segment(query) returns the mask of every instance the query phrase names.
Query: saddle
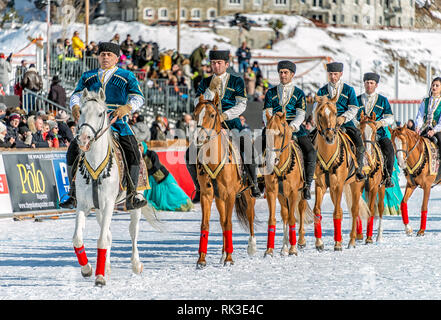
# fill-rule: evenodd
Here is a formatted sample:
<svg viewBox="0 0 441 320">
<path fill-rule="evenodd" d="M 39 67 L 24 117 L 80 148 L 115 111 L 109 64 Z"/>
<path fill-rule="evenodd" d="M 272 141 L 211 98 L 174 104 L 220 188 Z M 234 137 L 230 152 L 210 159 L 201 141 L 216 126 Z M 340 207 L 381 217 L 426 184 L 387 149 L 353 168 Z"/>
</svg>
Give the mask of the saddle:
<svg viewBox="0 0 441 320">
<path fill-rule="evenodd" d="M 439 154 L 438 156 L 439 151 L 437 145 L 427 137 L 423 137 L 423 139 L 428 156 L 429 172 L 430 175 L 436 175 L 435 179 L 434 184 L 438 184 L 440 182 L 441 178 L 441 170 L 439 170 L 440 163 Z M 419 167 L 417 166 L 420 165 L 420 159 L 424 156 L 424 152 L 420 157 L 420 158 L 415 167 Z"/>
<path fill-rule="evenodd" d="M 117 138 L 113 137 L 113 150 L 117 163 L 119 174 L 119 188 L 120 192 L 126 191 L 127 187 L 127 180 L 129 169 L 126 162 L 123 150 Z M 149 184 L 147 167 L 141 153 L 141 150 L 139 150 L 141 162 L 140 160 L 140 166 L 139 177 L 137 187 L 137 191 L 141 191 L 148 190 L 151 188 Z"/>
</svg>

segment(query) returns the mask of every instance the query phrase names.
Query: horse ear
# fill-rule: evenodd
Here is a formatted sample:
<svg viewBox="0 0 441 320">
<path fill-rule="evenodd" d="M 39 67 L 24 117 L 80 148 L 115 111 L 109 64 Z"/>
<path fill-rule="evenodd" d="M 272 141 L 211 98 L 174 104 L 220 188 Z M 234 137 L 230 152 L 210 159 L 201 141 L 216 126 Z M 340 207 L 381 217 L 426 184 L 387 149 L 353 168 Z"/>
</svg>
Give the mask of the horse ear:
<svg viewBox="0 0 441 320">
<path fill-rule="evenodd" d="M 83 92 L 82 93 L 83 98 L 87 97 L 89 94 L 89 90 L 88 92 L 87 88 L 84 88 Z"/>
<path fill-rule="evenodd" d="M 322 101 L 322 97 L 317 95 L 314 97 L 315 102 L 320 103 Z"/>
<path fill-rule="evenodd" d="M 104 88 L 100 88 L 99 92 L 99 96 L 100 100 L 105 101 L 106 98 L 105 93 L 103 89 Z"/>
</svg>

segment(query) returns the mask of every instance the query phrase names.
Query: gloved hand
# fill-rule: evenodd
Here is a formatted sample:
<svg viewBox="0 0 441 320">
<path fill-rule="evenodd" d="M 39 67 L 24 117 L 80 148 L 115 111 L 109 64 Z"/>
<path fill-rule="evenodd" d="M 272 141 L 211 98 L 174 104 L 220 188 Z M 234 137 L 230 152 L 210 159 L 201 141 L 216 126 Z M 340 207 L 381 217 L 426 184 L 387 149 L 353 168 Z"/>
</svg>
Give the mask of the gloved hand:
<svg viewBox="0 0 441 320">
<path fill-rule="evenodd" d="M 346 119 L 344 116 L 340 116 L 338 117 L 337 118 L 337 126 L 340 126 L 344 124 Z"/>
<path fill-rule="evenodd" d="M 76 104 L 72 107 L 72 115 L 74 119 L 74 121 L 78 121 L 80 117 L 80 106 Z"/>
<path fill-rule="evenodd" d="M 377 130 L 382 127 L 383 127 L 383 121 L 379 120 L 381 121 L 376 121 L 375 124 Z"/>
<path fill-rule="evenodd" d="M 209 89 L 214 92 L 215 91 L 220 89 L 222 81 L 220 78 L 221 77 L 214 77 L 211 82 L 209 86 Z"/>
<path fill-rule="evenodd" d="M 128 104 L 124 105 L 122 105 L 117 108 L 114 112 L 114 116 L 119 118 L 120 119 L 126 115 L 128 115 L 130 112 L 132 108 L 132 106 Z"/>
<path fill-rule="evenodd" d="M 221 115 L 223 120 L 225 121 L 229 119 L 228 118 L 227 114 L 223 113 Z"/>
</svg>

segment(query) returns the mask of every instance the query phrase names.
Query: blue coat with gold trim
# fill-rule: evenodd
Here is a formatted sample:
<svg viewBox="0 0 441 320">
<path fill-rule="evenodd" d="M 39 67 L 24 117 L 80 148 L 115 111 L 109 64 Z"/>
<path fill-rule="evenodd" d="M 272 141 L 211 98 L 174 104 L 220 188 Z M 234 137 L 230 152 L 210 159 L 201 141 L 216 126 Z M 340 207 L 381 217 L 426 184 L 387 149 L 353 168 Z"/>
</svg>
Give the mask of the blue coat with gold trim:
<svg viewBox="0 0 441 320">
<path fill-rule="evenodd" d="M 236 105 L 236 97 L 247 98 L 244 80 L 236 75 L 229 74 L 229 78 L 227 84 L 221 97 L 222 112 L 226 111 L 230 109 Z M 203 95 L 206 90 L 209 86 L 213 77 L 214 76 L 209 76 L 201 81 L 196 92 L 196 97 Z M 225 121 L 229 129 L 236 129 L 240 131 L 244 129 L 241 123 L 239 117 Z"/>
<path fill-rule="evenodd" d="M 350 106 L 354 106 L 358 108 L 359 106 L 356 94 L 354 88 L 344 83 L 342 90 L 336 104 L 337 108 L 337 116 L 341 116 L 345 112 L 349 110 Z M 327 95 L 330 99 L 332 98 L 329 93 L 328 89 L 328 85 L 326 85 L 321 88 L 317 91 L 317 96 L 323 96 Z M 352 120 L 343 124 L 342 127 L 355 127 L 355 126 Z M 353 115 L 356 116 L 356 114 Z"/>
<path fill-rule="evenodd" d="M 289 124 L 296 116 L 296 110 L 299 109 L 306 111 L 306 97 L 303 91 L 297 87 L 295 87 L 291 96 L 287 104 L 284 106 L 281 105 L 280 98 L 278 94 L 278 85 L 269 89 L 265 95 L 264 104 L 263 109 L 272 109 L 273 115 L 277 112 L 286 112 L 286 118 Z M 307 136 L 308 132 L 304 126 L 300 124 L 299 130 L 292 135 L 298 137 L 303 136 Z"/>
<path fill-rule="evenodd" d="M 98 73 L 98 69 L 94 69 L 83 73 L 73 94 L 83 91 L 86 87 L 90 91 L 98 92 L 100 88 L 103 88 L 106 96 L 106 102 L 108 109 L 108 113 L 112 112 L 118 108 L 118 106 L 123 105 L 128 103 L 129 97 L 131 95 L 139 95 L 143 98 L 143 94 L 139 86 L 139 83 L 134 74 L 129 70 L 118 68 L 110 77 L 107 82 L 103 84 L 99 78 Z M 128 120 L 128 116 L 126 116 L 121 119 L 118 119 L 112 126 L 112 130 L 118 132 L 121 136 L 134 135 L 134 134 L 127 122 Z"/>
<path fill-rule="evenodd" d="M 377 99 L 372 110 L 367 110 L 362 101 L 362 95 L 358 95 L 357 99 L 360 106 L 359 111 L 357 115 L 357 120 L 360 120 L 362 110 L 366 115 L 371 116 L 374 111 L 376 115 L 376 121 L 383 120 L 386 115 L 393 115 L 391 107 L 387 98 L 379 94 L 378 93 Z M 387 135 L 384 127 L 382 127 L 377 130 L 377 141 L 387 137 Z"/>
</svg>

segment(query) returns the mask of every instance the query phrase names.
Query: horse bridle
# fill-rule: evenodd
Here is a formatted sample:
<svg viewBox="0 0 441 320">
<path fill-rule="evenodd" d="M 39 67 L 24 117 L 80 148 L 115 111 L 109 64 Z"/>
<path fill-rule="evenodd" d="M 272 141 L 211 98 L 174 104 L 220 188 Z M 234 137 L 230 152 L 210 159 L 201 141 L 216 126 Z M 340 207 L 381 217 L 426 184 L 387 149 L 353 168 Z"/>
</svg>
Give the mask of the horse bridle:
<svg viewBox="0 0 441 320">
<path fill-rule="evenodd" d="M 331 132 L 335 136 L 340 128 L 340 126 L 336 124 L 337 125 L 333 128 L 326 128 L 323 132 L 321 126 L 319 119 L 318 118 L 317 125 L 317 130 L 320 135 L 321 135 L 324 139 L 327 132 Z M 321 117 L 321 115 L 319 114 L 316 115 L 319 117 Z"/>
<path fill-rule="evenodd" d="M 407 161 L 408 155 L 416 148 L 419 143 L 420 139 L 418 139 L 414 146 L 409 150 L 409 148 L 405 149 L 398 149 L 396 150 L 396 154 L 398 154 L 398 152 L 403 152 L 405 155 L 405 159 L 403 160 Z M 407 139 L 403 139 L 405 140 L 404 142 L 408 148 L 408 144 Z M 403 141 L 401 138 L 400 140 L 403 142 Z M 404 134 L 399 134 L 402 135 Z"/>
<path fill-rule="evenodd" d="M 215 105 L 212 101 L 207 101 L 203 104 L 210 105 L 215 111 L 215 116 L 212 127 L 211 128 L 207 128 L 198 124 L 197 125 L 196 127 L 198 132 L 200 128 L 203 132 L 207 133 L 206 134 L 206 137 L 208 141 L 206 143 L 215 138 L 221 133 L 221 129 L 218 133 L 215 129 L 215 128 L 217 121 L 218 116 L 220 119 L 220 115 L 218 110 Z M 211 135 L 213 134 L 209 133 L 213 131 L 217 132 L 216 133 L 216 135 Z"/>
<path fill-rule="evenodd" d="M 82 123 L 79 127 L 78 129 L 78 133 L 75 138 L 78 141 L 81 130 L 84 126 L 90 128 L 94 136 L 93 137 L 90 141 L 89 143 L 91 144 L 96 141 L 110 128 L 112 124 L 116 121 L 117 117 L 114 117 L 107 127 L 105 129 L 104 127 L 106 116 L 105 116 L 106 112 L 106 110 L 105 110 L 98 115 L 102 118 L 98 131 L 93 126 L 86 122 Z M 86 101 L 86 102 L 93 101 L 100 102 L 96 99 L 91 99 Z M 107 116 L 109 118 L 111 113 L 110 112 Z"/>
<path fill-rule="evenodd" d="M 289 143 L 287 143 L 284 147 L 285 142 L 287 126 L 288 125 L 284 123 L 281 125 L 285 128 L 284 129 L 282 136 L 283 136 L 282 141 L 281 148 L 269 148 L 270 152 L 276 152 L 280 153 L 277 155 L 280 155 L 289 145 Z M 277 115 L 276 113 L 275 117 Z M 278 158 L 277 156 L 276 158 Z"/>
</svg>

